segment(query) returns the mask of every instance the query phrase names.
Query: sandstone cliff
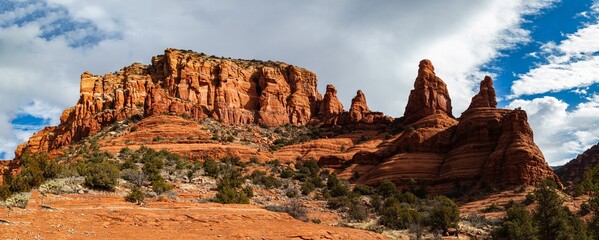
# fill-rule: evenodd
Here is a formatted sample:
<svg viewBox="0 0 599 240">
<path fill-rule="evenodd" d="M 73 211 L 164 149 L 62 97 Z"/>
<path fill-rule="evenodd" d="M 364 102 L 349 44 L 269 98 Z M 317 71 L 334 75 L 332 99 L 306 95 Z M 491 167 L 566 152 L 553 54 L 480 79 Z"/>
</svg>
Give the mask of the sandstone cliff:
<svg viewBox="0 0 599 240">
<path fill-rule="evenodd" d="M 171 49 L 167 49 L 164 54 L 152 58 L 152 64 L 148 66 L 136 63 L 117 72 L 101 76 L 93 75 L 87 72 L 81 75 L 80 99 L 74 107 L 66 109 L 62 115 L 60 125 L 56 127 L 49 127 L 35 134 L 27 143 L 20 146 L 16 151 L 17 159 L 24 150 L 35 152 L 41 151 L 50 152 L 82 139 L 115 122 L 139 114 L 147 117 L 167 113 L 199 119 L 212 117 L 226 124 L 247 124 L 252 123 L 273 126 L 288 124 L 304 125 L 321 112 L 328 119 L 344 110 L 335 96 L 336 92 L 332 86 L 327 87 L 327 97 L 323 104 L 323 98 L 317 90 L 317 80 L 315 74 L 307 70 L 283 63 L 226 59 L 211 57 L 193 52 Z"/>
</svg>

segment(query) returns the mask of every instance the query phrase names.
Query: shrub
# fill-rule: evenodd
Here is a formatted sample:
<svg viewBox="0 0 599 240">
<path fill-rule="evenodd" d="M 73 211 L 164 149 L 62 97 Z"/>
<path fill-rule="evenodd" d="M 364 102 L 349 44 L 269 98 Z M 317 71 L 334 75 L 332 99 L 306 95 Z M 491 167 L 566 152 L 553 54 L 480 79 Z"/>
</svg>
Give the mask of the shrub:
<svg viewBox="0 0 599 240">
<path fill-rule="evenodd" d="M 215 201 L 221 203 L 227 204 L 236 203 L 245 204 L 249 204 L 249 200 L 253 194 L 253 191 L 251 192 L 246 189 L 239 190 L 242 184 L 242 180 L 241 173 L 234 168 L 230 167 L 223 169 L 223 176 L 220 180 L 217 186 L 217 192 Z"/>
<path fill-rule="evenodd" d="M 513 207 L 508 209 L 501 225 L 493 234 L 496 238 L 519 239 L 534 239 L 536 235 L 537 231 L 530 212 L 525 209 L 523 205 L 516 205 Z"/>
<path fill-rule="evenodd" d="M 353 220 L 363 221 L 367 219 L 368 215 L 367 207 L 364 204 L 357 200 L 352 200 L 349 205 L 348 208 L 348 217 Z"/>
<path fill-rule="evenodd" d="M 285 195 L 289 198 L 294 198 L 298 196 L 299 195 L 297 190 L 294 188 L 290 188 L 286 190 Z"/>
<path fill-rule="evenodd" d="M 258 164 L 260 163 L 258 158 L 256 157 L 251 157 L 249 161 L 249 163 L 254 164 Z"/>
<path fill-rule="evenodd" d="M 343 208 L 349 206 L 351 199 L 346 196 L 340 196 L 342 197 L 330 198 L 327 201 L 327 207 L 331 209 L 336 209 Z"/>
<path fill-rule="evenodd" d="M 14 176 L 6 176 L 4 179 L 4 185 L 8 185 L 8 189 L 2 190 L 4 195 L 9 195 L 12 193 L 28 191 L 35 187 L 37 187 L 47 180 L 57 177 L 63 170 L 63 166 L 55 161 L 49 159 L 48 155 L 44 153 L 38 153 L 34 154 L 24 153 L 21 159 L 21 172 Z"/>
<path fill-rule="evenodd" d="M 87 171 L 84 174 L 85 179 L 84 184 L 88 187 L 93 189 L 102 190 L 113 191 L 117 184 L 120 176 L 119 168 L 114 163 L 107 161 L 103 161 L 99 163 L 88 163 Z"/>
<path fill-rule="evenodd" d="M 205 160 L 203 165 L 204 169 L 205 172 L 207 176 L 214 177 L 214 178 L 218 177 L 220 171 L 220 167 L 218 163 L 214 160 L 210 158 L 209 158 Z"/>
<path fill-rule="evenodd" d="M 451 227 L 455 227 L 459 219 L 459 212 L 458 205 L 450 199 L 444 196 L 438 196 L 434 198 L 434 205 L 430 212 L 429 220 L 431 225 L 433 229 L 446 230 Z"/>
<path fill-rule="evenodd" d="M 295 218 L 304 221 L 308 220 L 307 219 L 307 210 L 304 204 L 298 199 L 292 199 L 286 206 L 286 212 L 291 216 Z"/>
<path fill-rule="evenodd" d="M 257 184 L 263 185 L 266 189 L 278 188 L 282 186 L 282 182 L 278 180 L 278 179 L 271 175 L 267 176 L 265 175 L 266 173 L 262 171 L 258 170 L 255 170 L 250 176 L 252 183 Z"/>
<path fill-rule="evenodd" d="M 244 191 L 240 192 L 232 186 L 230 185 L 219 185 L 217 194 L 216 195 L 216 202 L 222 203 L 225 204 L 235 204 L 233 203 L 242 204 L 249 204 L 249 198 Z"/>
<path fill-rule="evenodd" d="M 495 212 L 499 212 L 503 210 L 498 204 L 494 203 L 490 205 L 489 206 L 482 210 L 482 212 L 486 213 Z"/>
<path fill-rule="evenodd" d="M 308 195 L 315 190 L 316 187 L 315 186 L 312 182 L 303 182 L 301 186 L 301 191 L 303 195 Z"/>
<path fill-rule="evenodd" d="M 374 190 L 372 187 L 365 185 L 357 184 L 352 191 L 353 192 L 357 193 L 361 195 L 370 195 L 374 194 Z"/>
<path fill-rule="evenodd" d="M 129 194 L 125 196 L 125 200 L 129 202 L 136 203 L 140 204 L 139 203 L 143 202 L 144 198 L 145 198 L 145 194 L 142 189 L 138 186 L 134 186 L 131 190 Z"/>
<path fill-rule="evenodd" d="M 160 178 L 152 182 L 152 189 L 155 193 L 159 195 L 172 189 L 173 189 L 173 185 L 166 183 L 164 179 L 162 178 Z"/>
<path fill-rule="evenodd" d="M 379 220 L 380 224 L 390 228 L 397 229 L 407 229 L 412 223 L 419 222 L 421 218 L 421 216 L 417 211 L 413 209 L 403 205 L 397 200 L 388 199 L 385 203 L 385 205 L 381 213 L 381 216 Z"/>
<path fill-rule="evenodd" d="M 308 220 L 307 215 L 307 210 L 304 204 L 298 199 L 294 199 L 283 205 L 277 205 L 267 206 L 266 209 L 270 211 L 281 212 L 285 212 L 289 214 L 291 216 L 295 218 L 303 221 L 307 221 Z"/>
<path fill-rule="evenodd" d="M 128 169 L 126 169 L 121 172 L 121 178 L 130 182 L 138 186 L 141 186 L 146 179 L 145 174 L 142 172 L 138 170 Z"/>
<path fill-rule="evenodd" d="M 394 195 L 397 193 L 398 193 L 395 183 L 394 183 L 389 180 L 385 180 L 377 187 L 376 192 L 384 198 L 386 198 Z"/>
<path fill-rule="evenodd" d="M 294 171 L 289 168 L 285 168 L 281 171 L 280 176 L 280 177 L 285 179 L 293 177 L 294 173 Z"/>
<path fill-rule="evenodd" d="M 11 193 L 8 184 L 4 184 L 0 186 L 0 200 L 4 201 L 5 200 L 11 196 Z"/>
</svg>

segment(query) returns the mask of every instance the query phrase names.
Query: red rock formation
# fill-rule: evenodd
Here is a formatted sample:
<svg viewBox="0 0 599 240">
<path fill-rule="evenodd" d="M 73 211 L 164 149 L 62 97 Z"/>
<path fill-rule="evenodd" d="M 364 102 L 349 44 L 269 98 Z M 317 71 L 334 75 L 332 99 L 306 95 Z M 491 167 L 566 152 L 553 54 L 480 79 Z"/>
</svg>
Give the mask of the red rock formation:
<svg viewBox="0 0 599 240">
<path fill-rule="evenodd" d="M 532 131 L 527 121 L 526 112 L 518 110 L 497 109 L 495 97 L 491 79 L 487 77 L 481 83 L 481 91 L 473 98 L 473 102 L 457 121 L 444 113 L 425 116 L 408 126 L 390 146 L 378 149 L 376 153 L 384 159 L 382 163 L 373 168 L 357 182 L 374 185 L 385 179 L 390 179 L 401 185 L 413 179 L 421 183 L 426 183 L 434 193 L 447 193 L 457 183 L 473 185 L 480 184 L 502 187 L 522 185 L 533 185 L 544 178 L 553 178 L 559 185 L 560 182 L 545 161 L 541 152 L 534 142 Z M 411 99 L 423 99 L 419 96 L 411 96 Z"/>
<path fill-rule="evenodd" d="M 434 193 L 447 193 L 455 183 L 504 187 L 535 183 L 549 176 L 559 183 L 533 140 L 533 135 L 524 111 L 518 110 L 496 109 L 495 91 L 490 77 L 482 81 L 479 93 L 473 99 L 469 107 L 458 120 L 452 116 L 450 99 L 445 83 L 435 75 L 431 61 L 422 60 L 414 88 L 411 92 L 403 121 L 399 123 L 381 113 L 369 111 L 363 92 L 358 91 L 349 112 L 345 112 L 337 97 L 335 88 L 329 84 L 324 98 L 318 93 L 316 75 L 306 70 L 282 63 L 221 59 L 186 51 L 167 49 L 164 55 L 153 57 L 151 65 L 134 64 L 120 71 L 100 76 L 84 73 L 81 77 L 81 96 L 76 106 L 65 109 L 58 127 L 48 127 L 32 136 L 26 144 L 19 146 L 17 156 L 25 151 L 59 153 L 60 148 L 82 139 L 117 121 L 139 114 L 146 117 L 139 125 L 139 130 L 103 142 L 102 150 L 114 152 L 134 141 L 138 146 L 148 143 L 143 140 L 157 135 L 173 141 L 165 143 L 151 143 L 151 147 L 168 149 L 190 157 L 221 156 L 233 154 L 247 158 L 255 156 L 263 160 L 276 159 L 287 162 L 303 159 L 320 159 L 321 165 L 335 168 L 343 176 L 351 176 L 353 171 L 358 171 L 362 177 L 356 182 L 375 185 L 387 178 L 401 185 L 412 179 L 427 184 Z M 194 120 L 212 117 L 226 124 L 240 124 L 253 123 L 271 126 L 314 123 L 349 132 L 335 137 L 308 141 L 284 147 L 274 152 L 260 151 L 256 146 L 210 142 L 176 140 L 208 135 L 193 121 L 174 116 L 165 118 L 164 113 L 182 116 Z M 403 131 L 391 137 L 382 130 L 403 128 Z M 8 170 L 14 170 L 18 164 L 18 157 Z"/>
<path fill-rule="evenodd" d="M 435 75 L 433 66 L 430 60 L 424 60 L 420 61 L 418 75 L 414 84 L 414 88 L 410 93 L 408 103 L 405 110 L 403 124 L 407 125 L 411 124 L 427 116 L 434 114 L 444 114 L 448 116 L 453 117 L 452 113 L 451 100 L 445 83 L 440 78 Z"/>
<path fill-rule="evenodd" d="M 563 166 L 559 167 L 559 168 L 556 172 L 559 177 L 565 184 L 570 185 L 578 183 L 581 181 L 584 175 L 585 171 L 599 165 L 599 144 L 597 144 L 588 149 L 584 152 Z"/>
<path fill-rule="evenodd" d="M 18 158 L 25 149 L 32 152 L 43 151 L 49 152 L 84 138 L 112 123 L 139 114 L 149 116 L 167 113 L 172 113 L 197 119 L 212 117 L 226 124 L 242 124 L 253 123 L 274 126 L 289 124 L 306 124 L 321 111 L 333 115 L 344 111 L 333 90 L 321 105 L 322 96 L 318 93 L 316 75 L 306 70 L 283 63 L 224 59 L 211 57 L 189 51 L 166 49 L 164 55 L 152 57 L 152 64 L 148 66 L 136 63 L 117 72 L 99 76 L 87 72 L 81 75 L 80 99 L 76 105 L 64 111 L 59 126 L 47 128 L 36 134 L 24 145 L 20 146 L 16 153 Z"/>
<path fill-rule="evenodd" d="M 370 112 L 370 111 L 366 102 L 366 98 L 364 94 L 361 90 L 358 90 L 355 97 L 352 100 L 352 101 L 349 113 L 350 115 L 350 121 L 356 123 L 361 121 L 365 115 L 366 114 Z"/>
<path fill-rule="evenodd" d="M 329 124 L 336 125 L 337 121 L 339 115 L 345 111 L 341 103 L 337 97 L 337 91 L 333 85 L 327 85 L 325 94 L 322 102 L 319 109 L 318 116 L 323 119 Z"/>
<path fill-rule="evenodd" d="M 540 150 L 533 141 L 533 133 L 528 123 L 526 111 L 521 110 L 512 110 L 502 118 L 502 131 L 497 143 L 496 149 L 492 152 L 484 166 L 481 175 L 481 181 L 498 185 L 512 185 L 525 184 L 530 185 L 546 178 L 552 178 L 557 184 L 561 185 L 560 181 L 545 161 L 543 155 Z"/>
<path fill-rule="evenodd" d="M 469 109 L 473 108 L 482 107 L 490 107 L 495 108 L 497 104 L 495 90 L 493 86 L 493 82 L 491 77 L 489 76 L 485 76 L 484 80 L 481 82 L 480 87 L 479 93 L 475 95 L 472 99 Z"/>
</svg>

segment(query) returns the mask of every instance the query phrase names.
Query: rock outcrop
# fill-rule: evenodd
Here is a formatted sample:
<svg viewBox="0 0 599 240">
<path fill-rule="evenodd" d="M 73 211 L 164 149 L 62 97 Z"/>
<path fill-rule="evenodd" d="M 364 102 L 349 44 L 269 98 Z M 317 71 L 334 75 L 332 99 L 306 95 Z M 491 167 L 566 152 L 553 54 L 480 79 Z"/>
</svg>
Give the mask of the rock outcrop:
<svg viewBox="0 0 599 240">
<path fill-rule="evenodd" d="M 484 80 L 481 82 L 480 87 L 479 93 L 478 93 L 472 98 L 471 103 L 468 109 L 474 108 L 485 107 L 490 107 L 495 108 L 497 105 L 495 89 L 494 90 L 492 78 L 489 76 L 485 76 Z"/>
<path fill-rule="evenodd" d="M 557 169 L 556 173 L 559 177 L 565 184 L 570 185 L 579 183 L 582 179 L 584 175 L 585 171 L 599 165 L 599 144 L 597 144 L 588 149 L 574 159 L 570 161 L 566 164 L 562 166 Z"/>
<path fill-rule="evenodd" d="M 410 93 L 407 106 L 406 105 L 404 116 L 404 125 L 409 125 L 427 116 L 435 114 L 444 114 L 450 117 L 453 117 L 452 113 L 451 100 L 445 83 L 440 78 L 435 75 L 434 68 L 430 60 L 425 59 L 421 61 L 420 60 L 418 74 L 414 84 L 414 88 Z"/>
<path fill-rule="evenodd" d="M 337 97 L 337 91 L 333 85 L 327 85 L 325 94 L 322 102 L 319 109 L 318 114 L 319 117 L 325 120 L 326 123 L 334 125 L 337 124 L 337 120 L 339 115 L 345 111 L 341 103 Z"/>
<path fill-rule="evenodd" d="M 480 92 L 472 99 L 472 103 L 457 121 L 445 112 L 434 113 L 429 109 L 429 115 L 412 122 L 408 119 L 408 126 L 394 142 L 391 146 L 376 151 L 384 160 L 361 178 L 358 183 L 375 185 L 385 179 L 390 179 L 402 186 L 412 180 L 429 185 L 432 191 L 438 193 L 446 193 L 460 185 L 505 187 L 521 185 L 533 185 L 544 178 L 553 178 L 559 185 L 560 182 L 545 161 L 540 150 L 533 141 L 533 134 L 524 111 L 518 110 L 497 109 L 494 89 L 490 77 L 486 77 L 481 83 Z M 426 94 L 430 91 L 418 91 L 414 89 L 409 99 L 426 99 L 429 97 L 413 95 L 417 93 Z M 420 71 L 417 81 L 421 80 L 422 71 Z M 426 68 L 430 62 L 423 61 Z M 452 109 L 449 104 L 443 109 Z M 410 101 L 416 104 L 423 103 L 418 101 Z M 422 86 L 417 84 L 415 88 Z"/>
<path fill-rule="evenodd" d="M 212 117 L 226 124 L 245 124 L 252 123 L 270 126 L 289 124 L 305 125 L 321 111 L 326 114 L 334 115 L 344 111 L 337 98 L 333 87 L 324 102 L 322 96 L 317 90 L 317 80 L 315 74 L 307 70 L 283 63 L 227 59 L 211 57 L 189 51 L 166 49 L 164 54 L 152 58 L 152 64 L 148 66 L 136 63 L 117 72 L 99 76 L 87 72 L 81 75 L 80 99 L 74 107 L 66 109 L 62 115 L 60 125 L 56 127 L 49 127 L 34 135 L 26 144 L 19 147 L 16 153 L 17 157 L 25 150 L 33 152 L 43 151 L 50 152 L 82 139 L 115 122 L 137 115 L 149 116 L 167 113 L 199 119 Z"/>
<path fill-rule="evenodd" d="M 361 90 L 358 90 L 355 97 L 352 99 L 351 106 L 349 111 L 350 119 L 351 122 L 359 122 L 363 119 L 366 114 L 370 112 L 370 110 L 367 104 L 365 95 L 364 94 Z"/>
</svg>

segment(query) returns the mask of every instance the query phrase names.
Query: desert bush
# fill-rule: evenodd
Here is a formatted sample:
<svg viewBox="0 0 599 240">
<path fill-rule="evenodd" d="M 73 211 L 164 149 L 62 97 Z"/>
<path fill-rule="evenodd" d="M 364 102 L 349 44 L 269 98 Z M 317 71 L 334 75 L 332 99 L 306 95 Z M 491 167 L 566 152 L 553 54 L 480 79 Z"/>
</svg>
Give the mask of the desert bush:
<svg viewBox="0 0 599 240">
<path fill-rule="evenodd" d="M 293 199 L 287 203 L 283 205 L 276 205 L 266 206 L 266 209 L 270 211 L 279 212 L 284 212 L 295 218 L 303 221 L 307 221 L 307 210 L 305 205 L 298 199 Z"/>
<path fill-rule="evenodd" d="M 505 210 L 497 204 L 495 203 L 493 203 L 482 210 L 483 213 L 498 212 Z"/>
<path fill-rule="evenodd" d="M 214 177 L 214 178 L 218 177 L 218 176 L 220 172 L 220 167 L 218 163 L 214 160 L 210 158 L 209 158 L 204 161 L 203 166 L 205 172 L 207 176 Z"/>
<path fill-rule="evenodd" d="M 334 209 L 339 209 L 347 207 L 350 204 L 351 200 L 349 197 L 345 196 L 340 196 L 342 197 L 329 198 L 327 201 L 327 208 Z"/>
<path fill-rule="evenodd" d="M 350 219 L 359 221 L 363 221 L 367 219 L 368 215 L 368 208 L 358 199 L 354 199 L 352 200 L 351 200 L 347 210 L 348 216 Z"/>
<path fill-rule="evenodd" d="M 286 212 L 293 217 L 300 220 L 305 221 L 307 220 L 307 210 L 304 204 L 298 199 L 293 199 L 287 204 L 286 205 Z"/>
<path fill-rule="evenodd" d="M 394 195 L 398 193 L 397 187 L 396 187 L 395 183 L 394 183 L 389 180 L 385 180 L 376 188 L 376 192 L 384 198 L 386 198 Z"/>
<path fill-rule="evenodd" d="M 380 224 L 393 229 L 407 229 L 411 224 L 415 223 L 420 222 L 421 217 L 420 213 L 405 204 L 401 204 L 397 199 L 389 198 L 385 202 L 379 221 Z"/>
<path fill-rule="evenodd" d="M 315 185 L 310 181 L 308 182 L 306 182 L 302 183 L 301 187 L 301 191 L 303 195 L 308 195 L 316 189 Z"/>
<path fill-rule="evenodd" d="M 365 185 L 357 184 L 352 191 L 353 192 L 357 193 L 361 195 L 370 195 L 374 194 L 374 190 L 372 187 Z"/>
<path fill-rule="evenodd" d="M 8 184 L 4 184 L 0 186 L 0 200 L 4 201 L 4 200 L 8 199 L 11 195 L 11 192 Z"/>
<path fill-rule="evenodd" d="M 276 178 L 274 176 L 270 175 L 267 176 L 265 172 L 260 170 L 256 170 L 248 177 L 251 179 L 252 183 L 261 185 L 268 189 L 276 188 L 280 188 L 282 186 L 282 182 Z"/>
<path fill-rule="evenodd" d="M 280 177 L 285 179 L 290 178 L 294 176 L 294 171 L 291 169 L 287 167 L 288 168 L 285 168 L 281 171 L 280 176 Z"/>
<path fill-rule="evenodd" d="M 145 198 L 145 194 L 141 188 L 142 187 L 136 186 L 134 186 L 131 190 L 129 194 L 125 196 L 125 200 L 129 202 L 136 203 L 142 203 Z"/>
<path fill-rule="evenodd" d="M 289 188 L 285 191 L 285 195 L 289 198 L 294 198 L 298 196 L 299 194 L 297 189 L 293 188 Z"/>
<path fill-rule="evenodd" d="M 253 195 L 253 192 L 250 193 L 248 190 L 240 189 L 242 184 L 243 179 L 240 172 L 236 169 L 232 167 L 226 167 L 223 171 L 223 175 L 219 182 L 217 186 L 217 192 L 216 196 L 215 201 L 220 203 L 229 204 L 233 203 L 248 204 L 251 197 L 247 195 Z"/>
<path fill-rule="evenodd" d="M 87 163 L 82 176 L 85 176 L 84 185 L 90 188 L 100 190 L 113 191 L 117 184 L 120 173 L 119 169 L 115 163 L 111 161 L 103 161 L 98 163 L 92 162 Z"/>
<path fill-rule="evenodd" d="M 52 160 L 44 153 L 38 153 L 34 154 L 24 153 L 21 159 L 21 172 L 14 176 L 6 176 L 4 179 L 4 185 L 8 185 L 8 189 L 2 190 L 4 195 L 12 193 L 22 192 L 31 190 L 31 189 L 39 186 L 47 180 L 57 177 L 63 170 L 63 166 Z"/>
<path fill-rule="evenodd" d="M 152 189 L 155 193 L 159 195 L 172 189 L 173 189 L 173 185 L 170 184 L 166 182 L 165 181 L 163 178 L 160 178 L 152 182 Z"/>
<path fill-rule="evenodd" d="M 19 192 L 19 193 L 12 194 L 10 197 L 5 200 L 4 205 L 8 207 L 14 207 L 25 208 L 27 205 L 28 201 L 30 197 L 30 193 Z"/>
<path fill-rule="evenodd" d="M 459 219 L 459 211 L 458 206 L 455 202 L 448 198 L 444 196 L 436 196 L 433 202 L 433 206 L 429 213 L 429 222 L 432 228 L 440 230 L 446 230 L 451 227 L 456 227 Z"/>
</svg>

